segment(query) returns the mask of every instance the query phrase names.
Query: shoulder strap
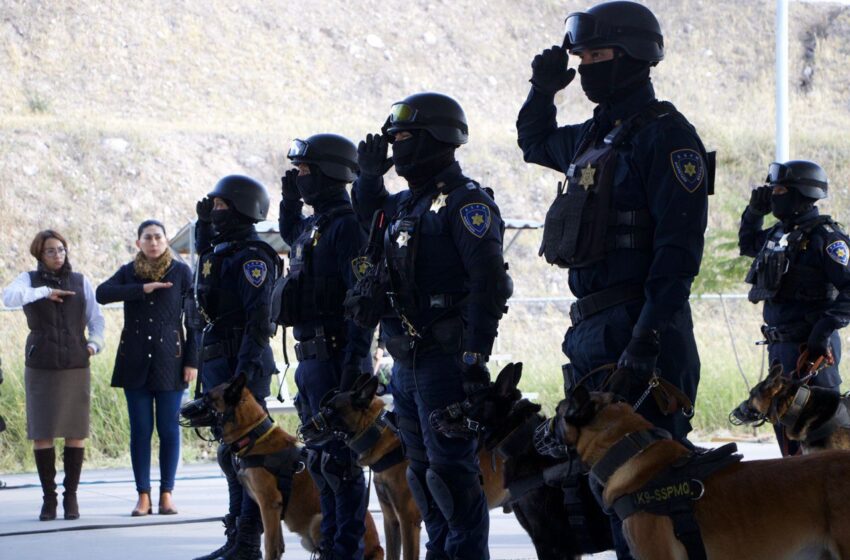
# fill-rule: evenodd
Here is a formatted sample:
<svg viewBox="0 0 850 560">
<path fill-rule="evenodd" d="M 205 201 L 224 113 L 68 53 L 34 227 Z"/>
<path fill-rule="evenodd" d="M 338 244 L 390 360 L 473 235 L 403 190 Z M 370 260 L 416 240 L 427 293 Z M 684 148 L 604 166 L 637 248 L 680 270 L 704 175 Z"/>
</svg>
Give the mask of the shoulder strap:
<svg viewBox="0 0 850 560">
<path fill-rule="evenodd" d="M 679 113 L 674 105 L 667 101 L 658 101 L 656 100 L 645 108 L 627 119 L 608 133 L 603 141 L 608 145 L 618 146 L 626 141 L 638 131 L 652 121 Z"/>
</svg>

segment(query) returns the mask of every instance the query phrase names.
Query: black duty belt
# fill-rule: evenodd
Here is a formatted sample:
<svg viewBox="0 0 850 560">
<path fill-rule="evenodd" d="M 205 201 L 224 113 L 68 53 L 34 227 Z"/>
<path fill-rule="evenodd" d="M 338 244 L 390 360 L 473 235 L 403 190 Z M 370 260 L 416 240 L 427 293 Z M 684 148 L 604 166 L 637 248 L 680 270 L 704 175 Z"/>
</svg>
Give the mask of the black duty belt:
<svg viewBox="0 0 850 560">
<path fill-rule="evenodd" d="M 294 348 L 296 357 L 299 362 L 307 360 L 316 359 L 322 361 L 326 361 L 330 359 L 333 351 L 337 348 L 337 344 L 333 341 L 329 342 L 326 336 L 317 336 L 312 339 L 295 344 Z"/>
<path fill-rule="evenodd" d="M 241 340 L 233 339 L 228 339 L 219 342 L 204 346 L 201 352 L 201 361 L 208 361 L 222 357 L 227 358 L 233 357 L 238 355 L 241 344 Z"/>
<path fill-rule="evenodd" d="M 761 330 L 768 344 L 772 344 L 782 342 L 802 343 L 806 341 L 811 332 L 812 326 L 807 323 L 800 323 L 800 324 L 771 327 L 767 325 L 762 325 Z"/>
<path fill-rule="evenodd" d="M 610 308 L 635 300 L 640 299 L 644 297 L 644 287 L 638 284 L 630 285 L 617 286 L 599 291 L 577 300 L 571 305 L 569 314 L 572 324 L 575 325 L 593 315 Z"/>
</svg>

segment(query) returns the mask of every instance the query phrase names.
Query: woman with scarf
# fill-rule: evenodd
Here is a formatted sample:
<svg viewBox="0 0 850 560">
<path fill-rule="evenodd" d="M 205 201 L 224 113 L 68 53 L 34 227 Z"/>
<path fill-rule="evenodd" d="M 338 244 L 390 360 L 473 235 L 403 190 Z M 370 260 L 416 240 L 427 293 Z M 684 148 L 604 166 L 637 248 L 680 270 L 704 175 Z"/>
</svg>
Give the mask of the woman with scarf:
<svg viewBox="0 0 850 560">
<path fill-rule="evenodd" d="M 124 324 L 114 366 L 112 386 L 124 388 L 129 413 L 131 458 L 139 500 L 130 515 L 142 516 L 152 513 L 150 493 L 151 437 L 155 424 L 160 442 L 159 458 L 160 478 L 159 514 L 177 514 L 171 499 L 180 452 L 180 432 L 177 420 L 183 392 L 197 374 L 196 336 L 187 323 L 185 332 L 181 323 L 184 299 L 191 297 L 193 281 L 190 267 L 172 257 L 164 226 L 156 220 L 147 220 L 138 227 L 136 245 L 139 251 L 133 261 L 124 265 L 110 278 L 97 288 L 97 301 L 103 304 L 124 301 Z"/>
<path fill-rule="evenodd" d="M 65 519 L 79 519 L 79 508 L 76 494 L 84 456 L 84 440 L 89 436 L 90 390 L 89 358 L 103 348 L 104 319 L 96 303 L 93 287 L 82 274 L 73 272 L 68 257 L 68 243 L 62 235 L 52 229 L 38 232 L 31 244 L 30 252 L 38 263 L 36 270 L 22 273 L 3 291 L 3 304 L 8 307 L 23 306 L 29 329 L 25 350 L 25 386 L 27 421 L 27 438 L 34 441 L 34 456 L 43 492 L 43 503 L 39 518 L 43 521 L 55 519 L 57 510 L 55 438 L 64 438 L 64 479 L 63 510 Z"/>
</svg>

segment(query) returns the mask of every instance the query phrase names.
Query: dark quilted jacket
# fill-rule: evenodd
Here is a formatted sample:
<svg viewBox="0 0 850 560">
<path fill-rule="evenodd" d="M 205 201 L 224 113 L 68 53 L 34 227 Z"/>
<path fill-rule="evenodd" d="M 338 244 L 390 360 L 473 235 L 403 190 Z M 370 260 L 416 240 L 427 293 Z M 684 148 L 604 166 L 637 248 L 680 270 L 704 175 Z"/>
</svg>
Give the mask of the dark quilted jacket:
<svg viewBox="0 0 850 560">
<path fill-rule="evenodd" d="M 184 389 L 187 385 L 183 380 L 183 366 L 197 367 L 197 349 L 195 333 L 181 323 L 184 297 L 192 297 L 193 278 L 190 268 L 185 264 L 175 260 L 161 281 L 174 283 L 172 287 L 156 290 L 149 294 L 144 293 L 143 284 L 147 282 L 135 276 L 133 262 L 125 264 L 109 279 L 98 286 L 96 296 L 98 303 L 105 304 L 120 301 L 124 301 L 124 324 L 114 366 L 112 386 L 133 389 L 145 388 L 151 391 Z"/>
</svg>

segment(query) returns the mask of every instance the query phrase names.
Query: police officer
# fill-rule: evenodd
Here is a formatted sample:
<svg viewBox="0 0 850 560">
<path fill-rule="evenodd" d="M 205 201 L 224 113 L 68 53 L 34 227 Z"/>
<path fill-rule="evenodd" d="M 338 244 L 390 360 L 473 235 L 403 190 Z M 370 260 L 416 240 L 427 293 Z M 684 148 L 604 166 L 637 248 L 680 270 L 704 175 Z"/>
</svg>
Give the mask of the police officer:
<svg viewBox="0 0 850 560">
<path fill-rule="evenodd" d="M 808 384 L 837 390 L 841 381 L 838 369 L 841 354 L 840 339 L 837 330 L 850 323 L 850 281 L 848 237 L 829 215 L 819 215 L 816 202 L 827 197 L 828 182 L 826 173 L 818 164 L 809 161 L 796 160 L 770 165 L 765 185 L 752 190 L 750 201 L 742 216 L 739 232 L 740 254 L 756 258 L 745 281 L 753 285 L 749 293 L 749 300 L 754 303 L 764 301 L 762 330 L 767 342 L 770 362 L 779 361 L 787 374 L 805 375 L 817 371 Z M 785 439 L 783 427 L 776 427 L 776 433 L 783 455 L 797 454 L 800 450 L 799 443 Z M 771 212 L 779 221 L 769 229 L 763 229 L 764 216 Z M 800 372 L 797 366 L 802 346 L 806 353 Z"/>
<path fill-rule="evenodd" d="M 647 388 L 653 371 L 682 390 L 691 400 L 695 399 L 700 368 L 688 299 L 693 278 L 698 274 L 704 245 L 710 172 L 707 154 L 694 127 L 669 103 L 656 100 L 649 70 L 664 58 L 663 39 L 658 21 L 649 9 L 635 2 L 615 1 L 596 5 L 585 12 L 569 13 L 563 46 L 554 46 L 537 55 L 532 62 L 531 90 L 517 117 L 518 141 L 526 161 L 564 172 L 566 185 L 547 214 L 541 253 L 549 263 L 569 269 L 569 287 L 578 300 L 570 309 L 571 323 L 562 347 L 570 362 L 563 368 L 566 388 L 583 379 L 589 390 L 601 389 L 610 370 L 598 367 L 615 364 L 628 373 L 614 389 L 634 404 Z M 554 95 L 574 81 L 576 70 L 568 67 L 568 53 L 577 57 L 581 88 L 588 99 L 596 104 L 592 118 L 582 123 L 558 127 Z M 682 414 L 664 415 L 651 397 L 637 409 L 647 419 L 681 439 L 690 431 L 690 421 Z M 619 532 L 615 530 L 619 557 L 629 558 L 627 548 Z"/>
<path fill-rule="evenodd" d="M 365 236 L 352 209 L 346 185 L 355 179 L 357 153 L 356 146 L 344 137 L 333 134 L 317 134 L 306 139 L 294 141 L 287 156 L 296 168 L 287 171 L 282 179 L 282 199 L 280 207 L 280 235 L 292 247 L 290 267 L 282 293 L 281 309 L 284 314 L 284 324 L 293 326 L 296 340 L 295 350 L 299 363 L 295 376 L 298 392 L 298 411 L 303 423 L 319 411 L 324 396 L 334 390 L 348 390 L 361 371 L 363 359 L 369 352 L 371 331 L 358 328 L 353 322 L 343 318 L 343 302 L 346 292 L 363 272 L 359 252 L 365 241 Z M 319 487 L 322 511 L 322 559 L 358 560 L 363 558 L 364 521 L 367 504 L 367 493 L 362 469 L 356 465 L 356 457 L 342 441 L 335 440 L 320 446 L 309 446 L 308 469 Z M 310 218 L 301 214 L 304 202 L 313 208 Z"/>
<path fill-rule="evenodd" d="M 270 392 L 270 377 L 276 370 L 269 340 L 271 333 L 270 298 L 277 268 L 277 254 L 269 245 L 259 240 L 254 224 L 267 218 L 269 198 L 265 187 L 247 176 L 230 175 L 221 179 L 207 197 L 197 203 L 196 246 L 199 256 L 195 291 L 199 309 L 206 323 L 202 341 L 200 376 L 203 389 L 208 390 L 243 372 L 247 378 L 247 387 L 262 405 Z M 223 547 L 196 560 L 253 560 L 261 558 L 260 539 L 262 524 L 259 508 L 239 483 L 232 454 L 228 446 L 222 444 L 218 450 L 218 460 L 227 480 L 229 496 L 229 512 L 224 518 L 227 540 Z"/>
<path fill-rule="evenodd" d="M 478 560 L 490 558 L 487 547 L 489 522 L 488 509 L 480 484 L 474 439 L 450 438 L 433 429 L 429 421 L 432 412 L 461 401 L 489 386 L 487 360 L 512 287 L 502 256 L 503 222 L 492 196 L 464 174 L 455 158 L 455 149 L 468 141 L 466 114 L 455 100 L 439 93 L 419 93 L 393 105 L 382 135 L 370 135 L 358 146 L 360 174 L 354 186 L 355 204 L 361 217 L 382 209 L 389 220 L 383 249 L 390 280 L 391 302 L 402 328 L 394 332 L 390 322 L 381 323 L 392 335 L 386 346 L 398 364 L 390 383 L 401 436 L 410 465 L 406 476 L 428 531 L 427 559 Z M 392 166 L 407 183 L 408 190 L 390 196 L 381 177 Z M 387 158 L 388 142 L 393 144 L 391 160 Z"/>
</svg>

